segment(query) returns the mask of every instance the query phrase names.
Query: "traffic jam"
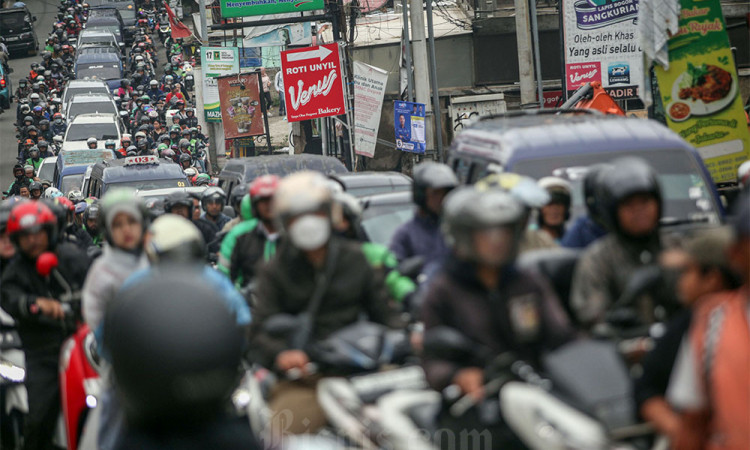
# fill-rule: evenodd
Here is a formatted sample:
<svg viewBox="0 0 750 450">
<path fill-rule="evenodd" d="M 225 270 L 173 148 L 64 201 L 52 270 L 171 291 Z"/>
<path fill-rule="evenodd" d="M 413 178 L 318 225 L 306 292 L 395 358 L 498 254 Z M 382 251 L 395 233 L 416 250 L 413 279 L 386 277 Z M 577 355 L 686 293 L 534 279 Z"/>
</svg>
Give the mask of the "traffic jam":
<svg viewBox="0 0 750 450">
<path fill-rule="evenodd" d="M 142 0 L 61 0 L 57 3 L 7 0 L 0 5 L 0 273 L 0 449 L 432 449 L 750 450 L 750 66 L 735 42 L 738 9 L 750 17 L 750 3 L 718 0 L 561 0 L 554 2 L 499 0 L 515 29 L 511 49 L 515 79 L 502 88 L 461 88 L 461 41 L 493 18 L 473 16 L 449 0 L 361 2 L 325 1 L 203 2 Z M 550 13 L 559 24 L 558 85 L 542 80 L 538 18 Z"/>
</svg>

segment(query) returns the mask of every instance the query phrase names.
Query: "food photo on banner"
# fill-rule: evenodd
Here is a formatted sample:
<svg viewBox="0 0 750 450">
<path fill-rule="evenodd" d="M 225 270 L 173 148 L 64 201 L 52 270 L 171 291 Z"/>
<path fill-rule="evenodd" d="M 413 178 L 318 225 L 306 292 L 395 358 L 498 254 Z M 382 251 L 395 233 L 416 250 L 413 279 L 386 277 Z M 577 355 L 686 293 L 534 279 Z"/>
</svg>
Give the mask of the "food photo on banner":
<svg viewBox="0 0 750 450">
<path fill-rule="evenodd" d="M 398 101 L 394 103 L 394 117 L 396 148 L 402 151 L 421 154 L 425 154 L 425 104 L 419 103 Z"/>
<path fill-rule="evenodd" d="M 258 73 L 248 73 L 221 77 L 217 78 L 220 98 L 220 104 L 221 116 L 226 139 L 250 136 L 256 136 L 265 134 L 263 115 L 260 103 L 260 91 Z"/>
</svg>

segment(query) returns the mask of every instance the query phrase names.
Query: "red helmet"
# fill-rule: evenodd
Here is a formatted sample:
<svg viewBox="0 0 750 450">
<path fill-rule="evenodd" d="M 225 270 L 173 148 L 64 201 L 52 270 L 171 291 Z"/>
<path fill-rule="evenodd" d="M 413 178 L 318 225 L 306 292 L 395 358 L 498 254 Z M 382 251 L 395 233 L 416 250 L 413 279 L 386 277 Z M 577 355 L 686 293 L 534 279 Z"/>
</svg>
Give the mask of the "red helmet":
<svg viewBox="0 0 750 450">
<path fill-rule="evenodd" d="M 255 179 L 251 184 L 249 188 L 250 198 L 254 200 L 261 198 L 268 198 L 273 196 L 277 189 L 280 179 L 277 175 L 265 175 Z"/>
<path fill-rule="evenodd" d="M 40 201 L 34 202 L 26 202 L 20 203 L 13 207 L 9 216 L 7 226 L 7 231 L 11 238 L 15 240 L 19 234 L 39 231 L 44 229 L 48 230 L 50 241 L 52 241 L 54 231 L 57 223 L 57 219 L 55 215 L 49 207 Z"/>
<path fill-rule="evenodd" d="M 59 119 L 57 118 L 63 119 L 63 115 L 60 113 L 58 112 L 53 115 L 53 120 Z"/>
<path fill-rule="evenodd" d="M 60 205 L 68 211 L 72 212 L 75 211 L 75 205 L 71 200 L 66 197 L 57 197 L 54 199 L 55 203 L 56 203 Z"/>
</svg>

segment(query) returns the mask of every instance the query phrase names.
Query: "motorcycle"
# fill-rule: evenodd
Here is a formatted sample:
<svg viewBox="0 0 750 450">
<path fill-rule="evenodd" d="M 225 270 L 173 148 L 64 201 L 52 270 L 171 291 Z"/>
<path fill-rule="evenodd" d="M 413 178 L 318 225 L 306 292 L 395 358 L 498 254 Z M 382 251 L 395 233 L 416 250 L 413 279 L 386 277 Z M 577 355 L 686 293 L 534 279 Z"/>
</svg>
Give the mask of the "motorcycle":
<svg viewBox="0 0 750 450">
<path fill-rule="evenodd" d="M 14 319 L 0 308 L 0 447 L 10 449 L 20 449 L 24 448 L 23 439 L 23 423 L 25 415 L 28 414 L 28 399 L 26 389 L 24 385 L 25 377 L 25 356 L 21 346 L 21 340 L 16 328 Z"/>
</svg>

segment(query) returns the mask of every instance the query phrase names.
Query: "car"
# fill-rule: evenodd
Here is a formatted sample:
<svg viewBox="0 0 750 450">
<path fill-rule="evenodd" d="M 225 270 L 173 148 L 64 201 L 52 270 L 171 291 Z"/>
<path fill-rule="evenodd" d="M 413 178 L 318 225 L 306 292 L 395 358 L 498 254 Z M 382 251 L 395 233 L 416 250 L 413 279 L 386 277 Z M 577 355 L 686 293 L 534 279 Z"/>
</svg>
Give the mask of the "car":
<svg viewBox="0 0 750 450">
<path fill-rule="evenodd" d="M 185 192 L 189 195 L 200 199 L 201 194 L 209 187 L 207 186 L 189 186 L 187 187 L 177 187 L 138 191 L 136 195 L 141 198 L 146 202 L 153 200 L 163 201 L 171 194 L 175 192 Z"/>
<path fill-rule="evenodd" d="M 522 112 L 480 119 L 460 132 L 454 139 L 449 153 L 448 162 L 462 183 L 473 183 L 492 172 L 512 172 L 538 179 L 547 176 L 558 176 L 570 182 L 573 188 L 572 220 L 586 213 L 582 199 L 582 182 L 588 167 L 622 157 L 640 157 L 647 161 L 658 173 L 664 199 L 663 223 L 681 229 L 703 224 L 714 224 L 723 221 L 724 212 L 715 186 L 698 152 L 678 135 L 656 121 L 616 116 L 580 111 Z"/>
<path fill-rule="evenodd" d="M 65 150 L 88 149 L 86 142 L 90 137 L 96 138 L 98 142 L 98 147 L 103 150 L 106 140 L 112 139 L 119 143 L 124 127 L 121 121 L 117 115 L 111 114 L 80 114 L 70 121 L 64 137 L 62 149 Z"/>
<path fill-rule="evenodd" d="M 85 24 L 85 30 L 108 31 L 112 33 L 115 37 L 118 47 L 124 50 L 125 43 L 123 35 L 123 28 L 121 20 L 117 17 L 113 16 L 96 16 L 87 20 Z"/>
<path fill-rule="evenodd" d="M 274 174 L 282 177 L 294 172 L 309 170 L 316 171 L 328 175 L 348 172 L 343 163 L 334 157 L 306 154 L 297 155 L 267 155 L 251 157 L 230 159 L 226 161 L 225 165 L 219 175 L 218 186 L 228 193 L 237 185 L 249 183 L 254 179 L 265 174 Z"/>
<path fill-rule="evenodd" d="M 356 197 L 363 197 L 392 192 L 410 191 L 412 186 L 412 181 L 410 177 L 398 172 L 389 172 L 367 171 L 365 172 L 353 172 L 329 175 L 329 177 L 340 184 L 346 192 Z"/>
<path fill-rule="evenodd" d="M 0 9 L 0 36 L 5 37 L 5 44 L 8 50 L 11 55 L 22 53 L 27 54 L 36 54 L 39 48 L 38 41 L 32 24 L 38 19 L 31 14 L 27 7 L 18 7 L 4 8 Z"/>
<path fill-rule="evenodd" d="M 70 80 L 67 84 L 62 96 L 62 101 L 63 113 L 65 113 L 65 108 L 69 100 L 75 95 L 85 93 L 91 94 L 100 93 L 109 94 L 110 90 L 106 82 L 99 80 Z"/>
<path fill-rule="evenodd" d="M 102 53 L 90 54 L 82 54 L 77 56 L 74 66 L 74 72 L 77 80 L 101 80 L 106 82 L 110 90 L 113 91 L 119 87 L 120 81 L 123 77 L 123 68 L 121 60 L 119 56 L 111 53 Z"/>
<path fill-rule="evenodd" d="M 57 158 L 52 179 L 53 185 L 65 194 L 73 190 L 81 190 L 83 185 L 84 175 L 88 167 L 98 162 L 102 161 L 115 159 L 115 155 L 113 151 L 108 149 L 96 149 L 92 150 L 65 150 L 61 151 Z"/>
<path fill-rule="evenodd" d="M 120 11 L 116 8 L 105 4 L 105 5 L 90 7 L 89 9 L 87 21 L 95 20 L 99 18 L 111 18 L 117 21 L 122 29 L 125 27 Z"/>
<path fill-rule="evenodd" d="M 118 109 L 111 95 L 109 94 L 97 93 L 95 94 L 81 93 L 70 98 L 65 108 L 67 121 L 73 120 L 77 115 L 84 114 L 100 113 L 118 115 Z"/>
<path fill-rule="evenodd" d="M 82 30 L 79 35 L 76 45 L 76 49 L 79 49 L 86 45 L 108 45 L 118 49 L 121 49 L 114 34 L 109 31 L 97 30 Z"/>
<path fill-rule="evenodd" d="M 106 9 L 109 8 L 116 8 L 119 12 L 122 20 L 124 33 L 124 38 L 126 45 L 130 45 L 134 40 L 137 28 L 137 20 L 136 13 L 137 9 L 132 1 L 120 1 L 98 0 L 89 0 L 90 11 L 100 8 Z"/>
<path fill-rule="evenodd" d="M 0 65 L 0 109 L 10 109 L 10 106 L 13 96 L 11 78 L 8 73 L 6 73 L 5 69 L 1 63 Z"/>
<path fill-rule="evenodd" d="M 94 53 L 111 53 L 120 56 L 121 54 L 120 50 L 112 46 L 108 45 L 103 45 L 87 44 L 76 50 L 76 55 L 80 55 Z"/>
<path fill-rule="evenodd" d="M 416 208 L 412 200 L 412 191 L 401 191 L 364 197 L 359 200 L 363 209 L 361 221 L 361 226 L 367 240 L 383 245 L 388 246 L 394 233 L 400 226 L 413 218 Z"/>
<path fill-rule="evenodd" d="M 90 180 L 84 195 L 100 198 L 112 187 L 129 187 L 141 191 L 176 187 L 183 188 L 191 186 L 180 166 L 170 160 L 161 159 L 152 156 L 135 156 L 119 159 L 99 162 L 92 167 Z"/>
<path fill-rule="evenodd" d="M 43 159 L 37 171 L 37 177 L 41 180 L 45 180 L 52 181 L 54 177 L 56 161 L 57 161 L 57 156 L 51 156 Z"/>
</svg>

